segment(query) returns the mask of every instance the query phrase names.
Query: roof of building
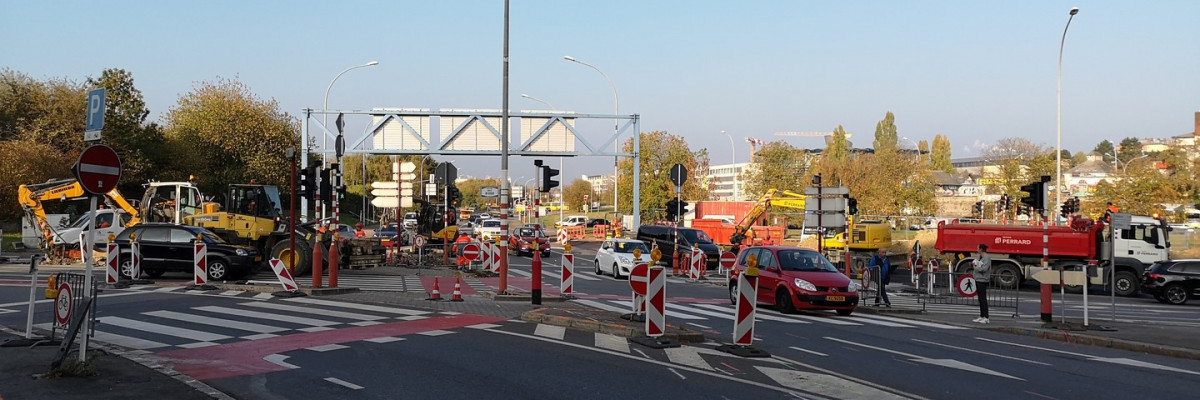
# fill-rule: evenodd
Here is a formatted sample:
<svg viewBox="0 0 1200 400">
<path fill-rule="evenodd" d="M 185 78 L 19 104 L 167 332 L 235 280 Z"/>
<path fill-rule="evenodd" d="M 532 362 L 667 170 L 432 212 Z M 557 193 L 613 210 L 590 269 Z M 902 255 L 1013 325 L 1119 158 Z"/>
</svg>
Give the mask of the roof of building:
<svg viewBox="0 0 1200 400">
<path fill-rule="evenodd" d="M 1069 174 L 1110 174 L 1114 172 L 1114 168 L 1111 163 L 1106 162 L 1102 160 L 1093 159 L 1082 163 L 1073 168 L 1068 171 Z"/>
</svg>

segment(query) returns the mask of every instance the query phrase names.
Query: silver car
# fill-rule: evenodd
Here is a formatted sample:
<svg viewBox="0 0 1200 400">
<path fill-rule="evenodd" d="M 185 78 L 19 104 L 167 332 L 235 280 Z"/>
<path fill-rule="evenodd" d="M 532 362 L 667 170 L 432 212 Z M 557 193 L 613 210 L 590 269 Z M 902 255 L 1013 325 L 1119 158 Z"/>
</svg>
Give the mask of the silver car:
<svg viewBox="0 0 1200 400">
<path fill-rule="evenodd" d="M 625 239 L 610 239 L 605 241 L 597 251 L 595 261 L 595 274 L 600 275 L 607 272 L 617 278 L 628 276 L 637 263 L 644 263 L 649 264 L 651 261 L 649 248 L 641 240 Z M 641 256 L 635 264 L 634 255 L 634 250 L 641 250 Z"/>
</svg>

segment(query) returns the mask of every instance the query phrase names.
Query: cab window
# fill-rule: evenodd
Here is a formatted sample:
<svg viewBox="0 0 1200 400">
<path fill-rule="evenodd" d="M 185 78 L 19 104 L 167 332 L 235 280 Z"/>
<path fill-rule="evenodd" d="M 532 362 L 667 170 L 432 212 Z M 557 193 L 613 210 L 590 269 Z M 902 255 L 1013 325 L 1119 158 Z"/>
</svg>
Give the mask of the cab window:
<svg viewBox="0 0 1200 400">
<path fill-rule="evenodd" d="M 138 241 L 155 242 L 168 242 L 170 238 L 169 232 L 167 229 L 157 228 L 150 228 L 142 231 L 138 238 Z"/>
<path fill-rule="evenodd" d="M 190 243 L 197 237 L 189 231 L 182 229 L 172 229 L 170 235 L 170 241 L 175 244 L 186 243 Z"/>
</svg>

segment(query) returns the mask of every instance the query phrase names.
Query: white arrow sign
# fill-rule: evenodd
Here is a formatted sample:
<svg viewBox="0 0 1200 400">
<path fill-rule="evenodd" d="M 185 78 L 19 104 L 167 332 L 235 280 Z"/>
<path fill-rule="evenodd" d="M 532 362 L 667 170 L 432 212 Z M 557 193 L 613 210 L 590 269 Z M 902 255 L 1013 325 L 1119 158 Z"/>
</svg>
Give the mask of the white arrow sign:
<svg viewBox="0 0 1200 400">
<path fill-rule="evenodd" d="M 376 181 L 371 184 L 371 187 L 375 189 L 391 189 L 395 190 L 398 186 L 397 182 L 393 181 Z"/>
<path fill-rule="evenodd" d="M 397 208 L 397 197 L 375 197 L 371 202 L 375 207 L 386 208 Z M 407 197 L 400 199 L 399 206 L 402 207 L 413 207 L 412 198 Z"/>
<path fill-rule="evenodd" d="M 371 195 L 377 197 L 396 197 L 397 193 L 397 189 L 391 188 L 393 189 L 376 189 L 372 190 Z M 399 191 L 401 196 L 411 197 L 413 193 L 412 189 L 401 189 Z"/>
</svg>

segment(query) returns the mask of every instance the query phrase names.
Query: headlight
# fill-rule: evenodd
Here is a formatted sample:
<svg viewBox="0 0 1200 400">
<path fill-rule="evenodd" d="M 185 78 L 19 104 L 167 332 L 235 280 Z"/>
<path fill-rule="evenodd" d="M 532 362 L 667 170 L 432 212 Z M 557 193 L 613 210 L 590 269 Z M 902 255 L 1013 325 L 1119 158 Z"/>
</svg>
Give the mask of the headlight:
<svg viewBox="0 0 1200 400">
<path fill-rule="evenodd" d="M 632 259 L 628 258 L 619 258 L 619 263 L 623 265 L 631 265 L 632 263 Z"/>
<path fill-rule="evenodd" d="M 852 281 L 851 281 L 848 286 L 847 288 L 847 292 L 857 292 L 859 288 L 858 284 Z"/>
<path fill-rule="evenodd" d="M 798 278 L 794 279 L 794 283 L 798 288 L 809 291 L 816 291 L 816 286 L 811 283 L 805 280 Z"/>
<path fill-rule="evenodd" d="M 236 249 L 235 252 L 236 255 L 241 256 L 248 256 L 249 254 L 249 252 L 243 249 Z"/>
</svg>

